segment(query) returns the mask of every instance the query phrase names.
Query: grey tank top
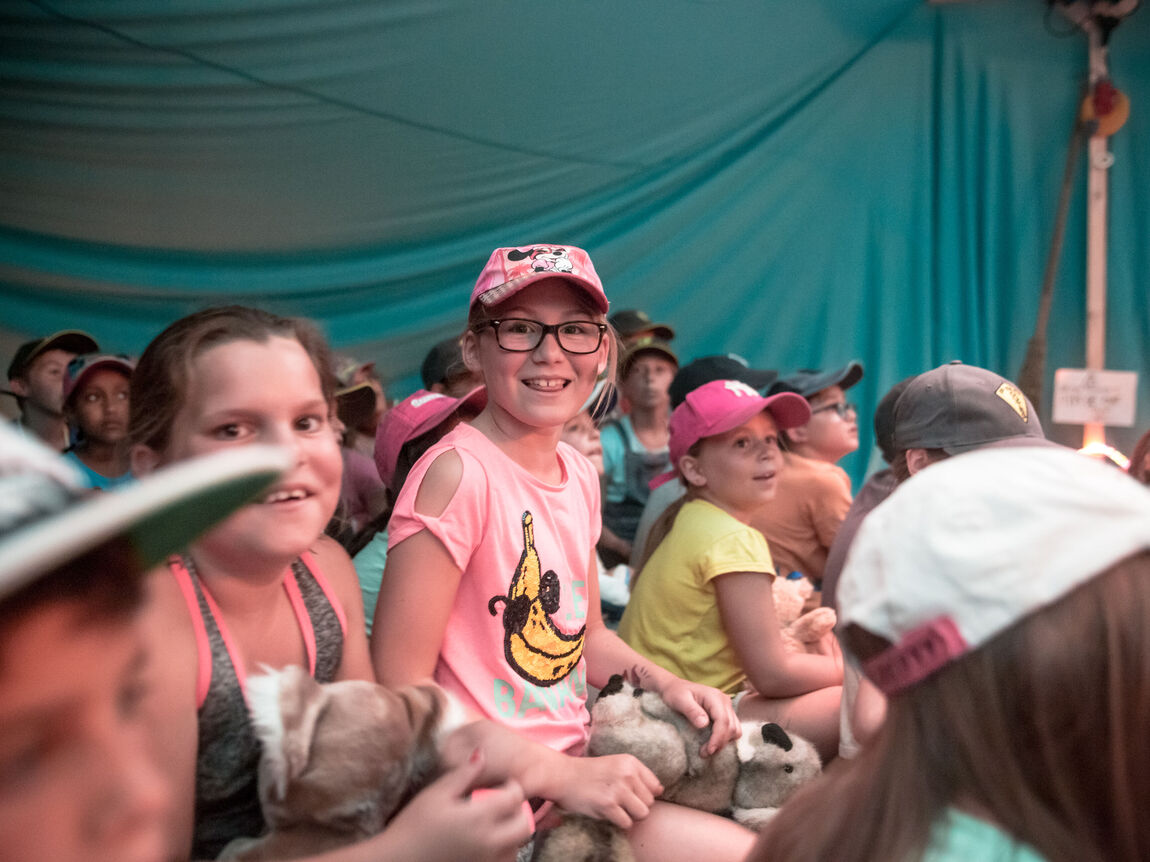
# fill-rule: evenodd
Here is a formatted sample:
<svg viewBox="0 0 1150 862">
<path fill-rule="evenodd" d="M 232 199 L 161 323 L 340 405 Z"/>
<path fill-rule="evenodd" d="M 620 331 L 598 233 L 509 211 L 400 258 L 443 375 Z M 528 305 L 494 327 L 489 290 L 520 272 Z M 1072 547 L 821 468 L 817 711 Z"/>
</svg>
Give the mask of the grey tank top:
<svg viewBox="0 0 1150 862">
<path fill-rule="evenodd" d="M 213 601 L 196 576 L 190 559 L 172 560 L 170 565 L 177 579 L 185 578 L 184 590 L 191 614 L 197 615 L 204 625 L 196 627 L 200 665 L 210 662 L 210 684 L 199 696 L 193 859 L 215 859 L 228 842 L 239 837 L 256 837 L 266 830 L 257 789 L 258 766 L 261 750 L 249 718 L 240 671 L 229 647 L 230 639 L 215 610 Z M 345 623 L 337 600 L 316 568 L 314 574 L 302 560 L 296 559 L 285 585 L 309 652 L 312 674 L 319 683 L 333 681 L 342 659 Z M 195 608 L 190 606 L 194 594 Z"/>
</svg>

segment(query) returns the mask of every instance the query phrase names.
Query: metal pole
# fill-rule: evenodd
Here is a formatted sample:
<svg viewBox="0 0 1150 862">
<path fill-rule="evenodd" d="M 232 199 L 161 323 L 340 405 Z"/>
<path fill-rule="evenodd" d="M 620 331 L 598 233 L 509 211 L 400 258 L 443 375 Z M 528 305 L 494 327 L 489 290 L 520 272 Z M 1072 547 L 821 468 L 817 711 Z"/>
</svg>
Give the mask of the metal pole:
<svg viewBox="0 0 1150 862">
<path fill-rule="evenodd" d="M 1100 370 L 1105 368 L 1106 310 L 1107 296 L 1107 239 L 1108 171 L 1114 159 L 1108 147 L 1108 137 L 1097 133 L 1090 137 L 1088 147 L 1088 180 L 1086 278 L 1086 369 Z M 1098 26 L 1090 20 L 1085 26 L 1089 41 L 1089 63 L 1090 99 L 1098 82 L 1108 77 L 1106 50 Z M 1089 423 L 1084 426 L 1083 445 L 1105 442 L 1105 426 L 1099 423 Z"/>
</svg>

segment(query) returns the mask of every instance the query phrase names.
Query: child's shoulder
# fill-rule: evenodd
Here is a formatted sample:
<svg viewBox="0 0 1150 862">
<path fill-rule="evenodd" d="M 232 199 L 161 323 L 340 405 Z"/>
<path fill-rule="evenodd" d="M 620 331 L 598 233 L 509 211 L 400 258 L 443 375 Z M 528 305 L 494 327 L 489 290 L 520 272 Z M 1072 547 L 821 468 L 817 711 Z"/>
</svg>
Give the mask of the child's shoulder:
<svg viewBox="0 0 1150 862">
<path fill-rule="evenodd" d="M 799 479 L 805 482 L 838 488 L 845 487 L 849 491 L 851 485 L 849 476 L 843 468 L 838 465 L 788 452 L 784 454 L 784 470 L 792 475 L 788 478 Z"/>
</svg>

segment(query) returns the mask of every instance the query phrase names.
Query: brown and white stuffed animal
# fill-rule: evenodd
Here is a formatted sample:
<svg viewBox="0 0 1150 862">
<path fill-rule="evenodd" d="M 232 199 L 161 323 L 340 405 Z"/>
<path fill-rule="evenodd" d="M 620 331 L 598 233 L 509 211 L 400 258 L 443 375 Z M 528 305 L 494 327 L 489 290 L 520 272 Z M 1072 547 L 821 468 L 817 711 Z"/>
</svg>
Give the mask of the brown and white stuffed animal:
<svg viewBox="0 0 1150 862">
<path fill-rule="evenodd" d="M 776 576 L 772 586 L 773 599 L 783 642 L 787 651 L 799 653 L 816 651 L 815 645 L 828 633 L 832 631 L 837 621 L 837 614 L 832 608 L 824 607 L 816 608 L 804 613 L 803 608 L 815 589 L 810 580 L 804 576 L 794 573 L 789 577 Z"/>
<path fill-rule="evenodd" d="M 443 690 L 433 685 L 410 686 L 394 690 L 365 681 L 344 681 L 320 685 L 304 669 L 294 666 L 248 678 L 247 695 L 254 728 L 263 748 L 259 770 L 259 795 L 269 834 L 232 841 L 218 858 L 230 860 L 289 860 L 356 842 L 380 832 L 395 812 L 440 772 L 440 744 L 449 733 L 467 721 L 463 710 Z"/>
<path fill-rule="evenodd" d="M 699 753 L 710 734 L 710 727 L 698 729 L 665 703 L 659 694 L 634 687 L 618 675 L 612 677 L 592 706 L 588 755 L 632 754 L 652 770 L 665 788 L 660 798 L 710 812 L 728 815 L 752 829 L 761 829 L 799 786 L 821 773 L 821 761 L 812 743 L 796 735 L 789 735 L 776 723 L 744 722 L 742 736 L 706 759 Z M 559 827 L 538 838 L 534 862 L 581 862 L 585 860 L 631 861 L 630 849 L 618 828 L 602 821 L 568 817 Z"/>
</svg>

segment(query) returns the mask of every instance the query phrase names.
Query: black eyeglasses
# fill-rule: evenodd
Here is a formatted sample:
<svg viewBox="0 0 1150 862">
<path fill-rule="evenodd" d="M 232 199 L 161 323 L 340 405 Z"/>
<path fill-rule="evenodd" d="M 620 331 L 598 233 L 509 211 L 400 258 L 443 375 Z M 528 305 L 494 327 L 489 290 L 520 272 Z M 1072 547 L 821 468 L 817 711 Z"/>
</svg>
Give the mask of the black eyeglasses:
<svg viewBox="0 0 1150 862">
<path fill-rule="evenodd" d="M 857 407 L 855 404 L 839 402 L 825 405 L 816 408 L 811 411 L 812 415 L 822 412 L 829 411 L 833 411 L 837 413 L 840 418 L 845 420 L 851 413 L 857 415 Z"/>
<path fill-rule="evenodd" d="M 477 329 L 489 327 L 494 330 L 499 348 L 511 352 L 529 352 L 535 350 L 548 334 L 554 334 L 559 347 L 570 354 L 589 354 L 597 351 L 608 328 L 606 324 L 587 321 L 569 321 L 551 325 L 528 319 L 513 318 L 486 321 L 477 325 Z"/>
</svg>

